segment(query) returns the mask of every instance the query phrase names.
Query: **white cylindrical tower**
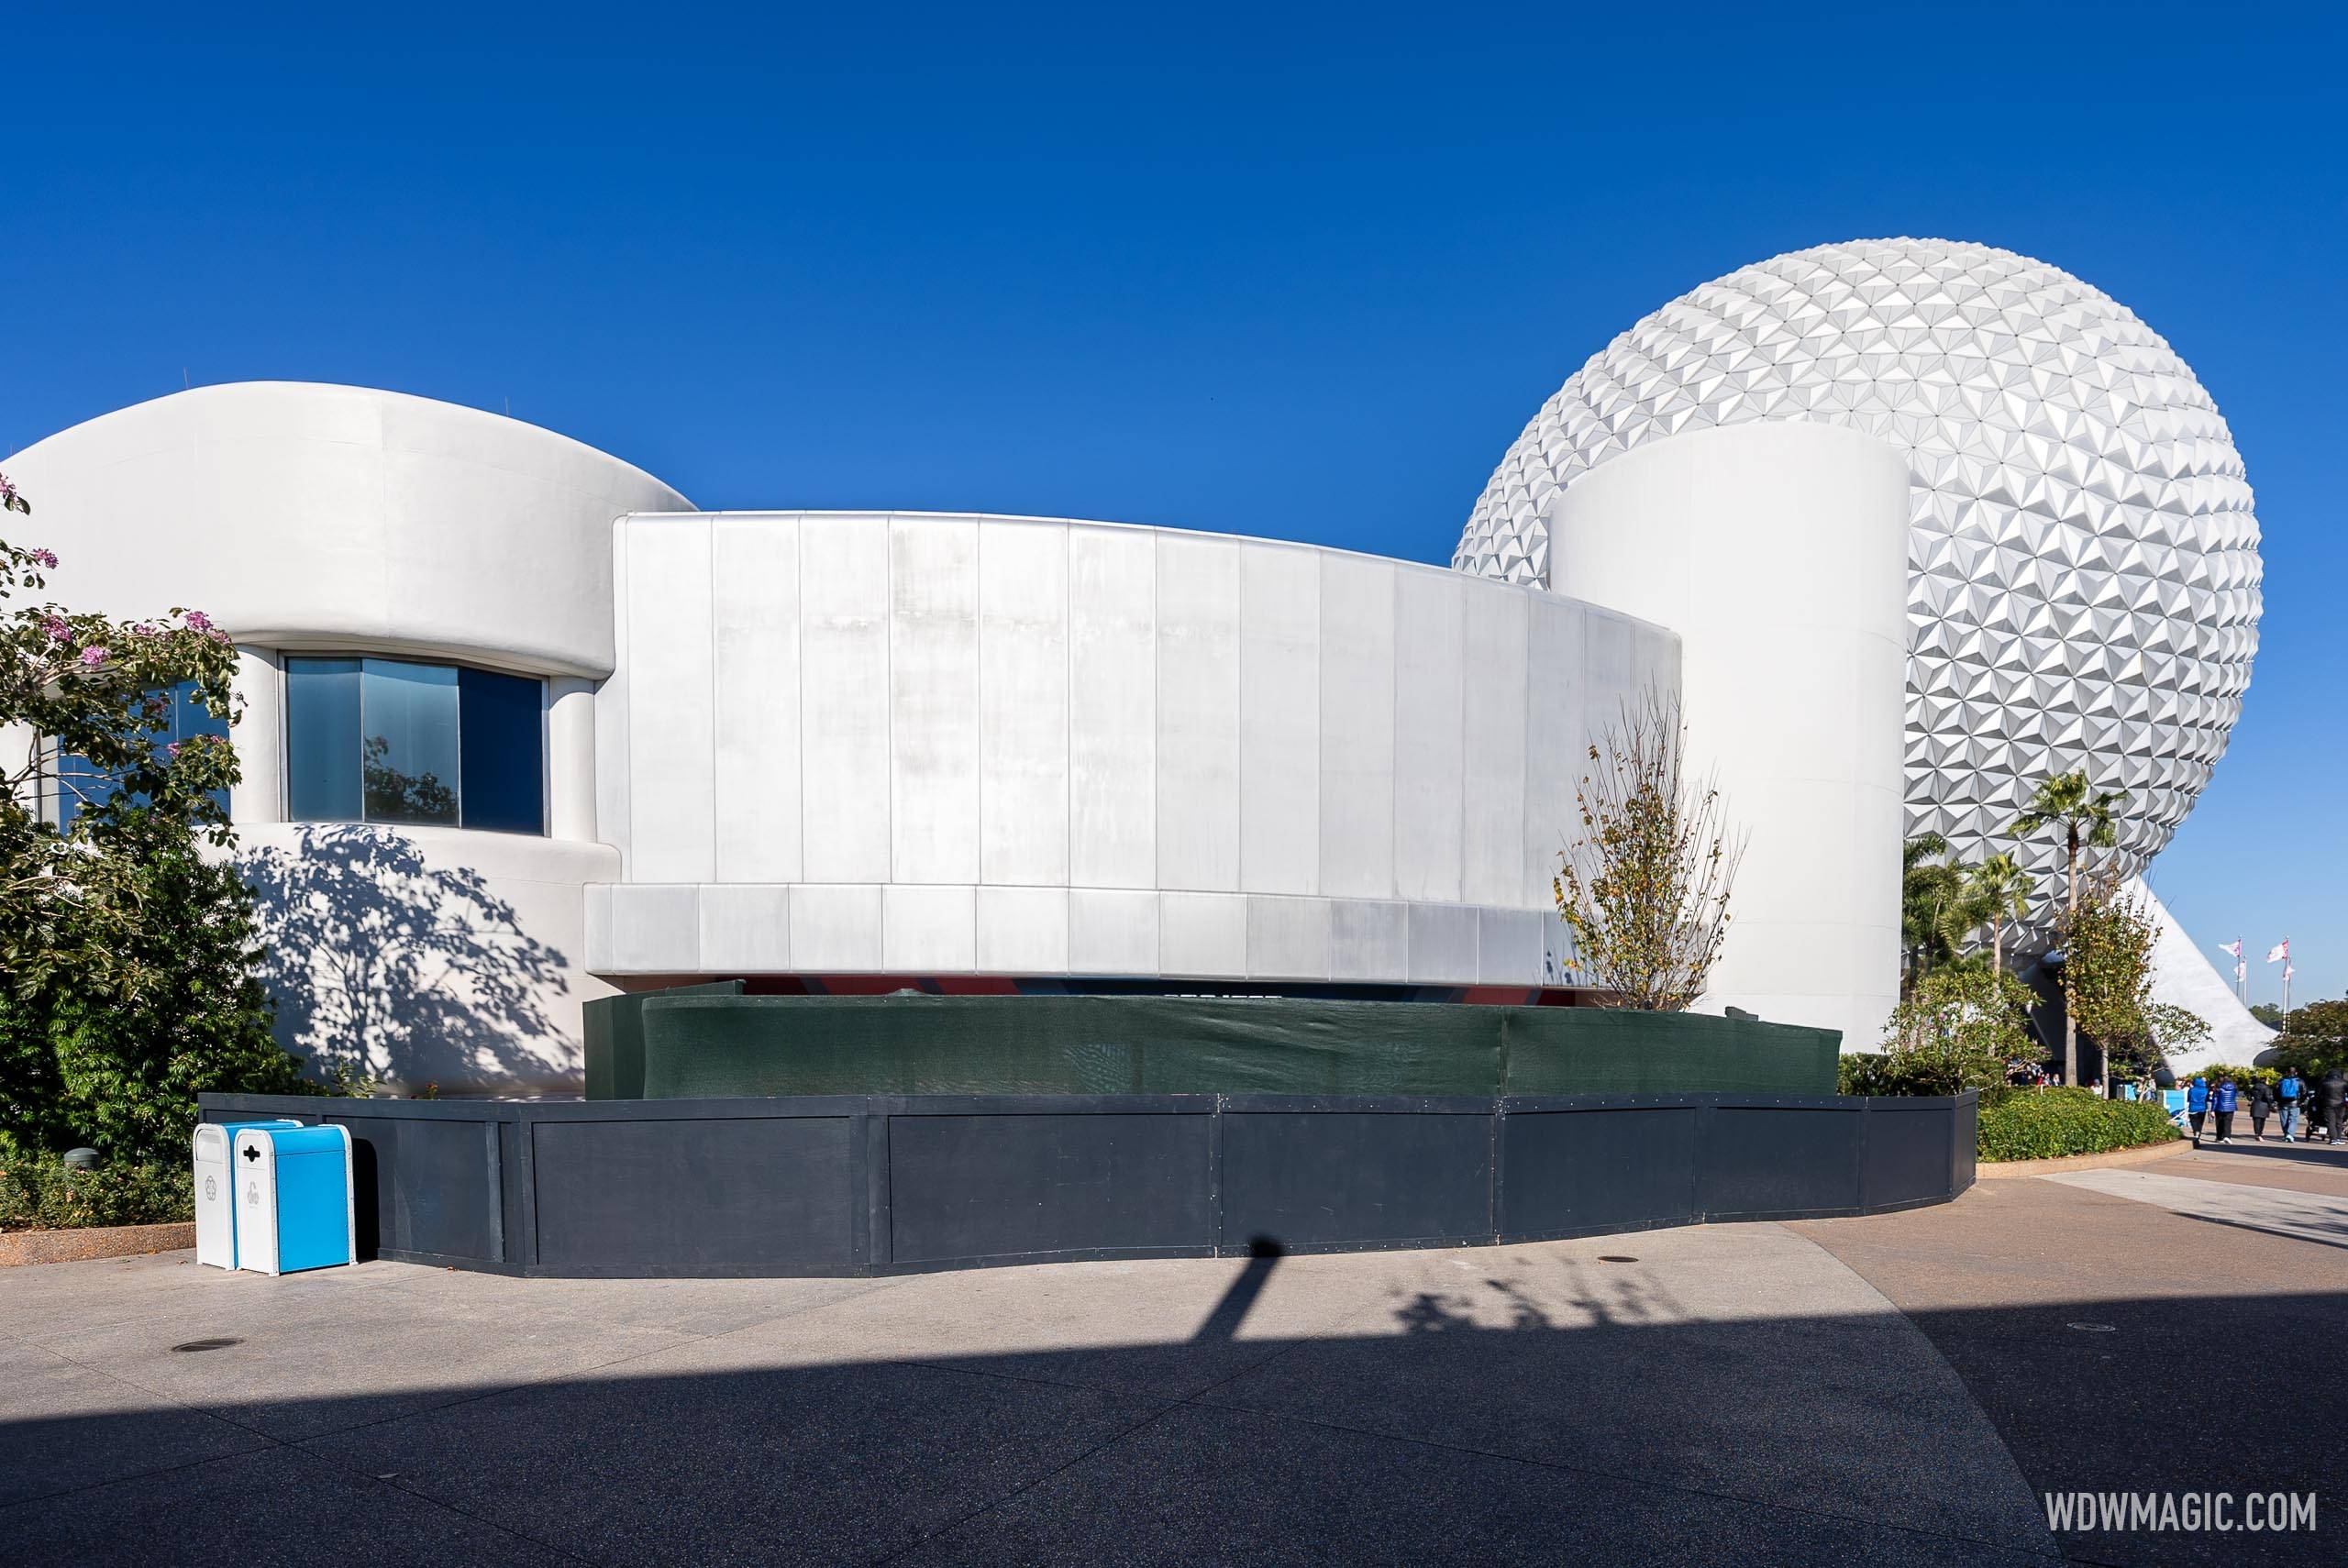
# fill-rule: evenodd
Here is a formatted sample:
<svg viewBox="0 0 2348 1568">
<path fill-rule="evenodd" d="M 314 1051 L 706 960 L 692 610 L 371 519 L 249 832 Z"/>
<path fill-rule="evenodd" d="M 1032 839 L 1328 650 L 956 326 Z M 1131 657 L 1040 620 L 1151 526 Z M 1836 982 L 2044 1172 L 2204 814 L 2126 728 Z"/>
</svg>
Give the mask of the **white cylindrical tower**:
<svg viewBox="0 0 2348 1568">
<path fill-rule="evenodd" d="M 1733 899 L 1731 929 L 1701 1007 L 1744 1007 L 1771 1021 L 1841 1029 L 1845 1050 L 1875 1049 L 1897 996 L 1908 467 L 1894 448 L 1860 432 L 1819 424 L 1774 422 L 1704 429 L 1651 443 L 1589 471 L 1553 500 L 1547 517 L 1554 591 L 1676 629 L 1682 637 L 1680 676 L 1691 775 L 1716 771 L 1728 815 L 1751 830 Z"/>
</svg>

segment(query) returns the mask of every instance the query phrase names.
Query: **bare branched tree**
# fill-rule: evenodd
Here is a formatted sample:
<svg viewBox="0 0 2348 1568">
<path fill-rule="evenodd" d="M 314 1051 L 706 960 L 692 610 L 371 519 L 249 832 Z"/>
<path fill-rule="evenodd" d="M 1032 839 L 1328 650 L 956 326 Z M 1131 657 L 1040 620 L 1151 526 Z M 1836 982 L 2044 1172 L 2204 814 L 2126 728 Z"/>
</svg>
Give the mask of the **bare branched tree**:
<svg viewBox="0 0 2348 1568">
<path fill-rule="evenodd" d="M 1683 773 L 1685 726 L 1678 696 L 1652 692 L 1623 703 L 1618 722 L 1588 752 L 1593 769 L 1576 785 L 1580 836 L 1561 853 L 1561 871 L 1552 883 L 1559 910 L 1577 937 L 1580 966 L 1627 1010 L 1682 1011 L 1698 999 L 1727 934 L 1731 892 L 1745 838 L 1729 827 L 1714 776 L 1690 781 Z"/>
</svg>

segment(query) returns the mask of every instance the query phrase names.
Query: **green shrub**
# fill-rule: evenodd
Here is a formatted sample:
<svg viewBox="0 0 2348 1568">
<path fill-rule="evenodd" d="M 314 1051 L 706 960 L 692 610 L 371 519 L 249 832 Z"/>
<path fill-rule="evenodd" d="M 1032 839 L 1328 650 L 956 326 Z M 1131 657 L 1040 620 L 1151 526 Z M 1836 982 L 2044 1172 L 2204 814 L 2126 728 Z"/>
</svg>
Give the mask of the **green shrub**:
<svg viewBox="0 0 2348 1568">
<path fill-rule="evenodd" d="M 175 1169 L 187 1158 L 200 1094 L 209 1091 L 267 1094 L 307 1092 L 298 1063 L 271 1038 L 271 1004 L 254 974 L 260 957 L 252 896 L 231 865 L 209 860 L 194 845 L 182 842 L 150 845 L 130 873 L 141 898 L 139 928 L 113 939 L 118 957 L 144 977 L 136 991 L 99 992 L 83 984 L 77 971 L 60 971 L 44 988 L 0 991 L 0 1131 L 23 1148 L 94 1147 L 111 1168 L 153 1163 Z"/>
<path fill-rule="evenodd" d="M 1888 1020 L 1881 1078 L 1891 1087 L 1877 1092 L 1913 1095 L 1947 1095 L 1998 1086 L 2006 1080 L 2008 1061 L 2036 1054 L 2026 1028 L 2032 994 L 2013 977 L 1968 966 L 1947 966 L 1917 977 Z"/>
<path fill-rule="evenodd" d="M 155 1163 L 115 1163 L 84 1171 L 68 1170 L 59 1155 L 23 1152 L 0 1140 L 0 1231 L 45 1230 L 187 1221 L 193 1219 L 192 1176 L 185 1167 Z"/>
<path fill-rule="evenodd" d="M 2164 1143 L 2180 1136 L 2164 1110 L 2153 1103 L 2103 1099 L 2082 1088 L 2066 1088 L 1999 1095 L 1984 1100 L 1979 1110 L 1977 1149 L 1981 1161 L 1997 1162 L 2083 1154 Z"/>
<path fill-rule="evenodd" d="M 2277 1039 L 2273 1048 L 2278 1068 L 2287 1066 L 2296 1068 L 2301 1077 L 2311 1081 L 2336 1068 L 2348 1072 L 2348 1041 L 2334 1039 L 2315 1039 L 2286 1035 Z"/>
<path fill-rule="evenodd" d="M 1942 1096 L 1958 1092 L 1947 1080 L 1947 1070 L 1942 1063 L 1917 1053 L 1894 1051 L 1883 1053 L 1852 1053 L 1840 1055 L 1837 1065 L 1838 1094 L 1849 1096 L 1887 1097 Z M 2003 1091 L 2002 1078 L 1984 1084 L 1985 1073 L 1975 1073 L 1968 1086 L 1978 1088 L 1985 1098 Z"/>
<path fill-rule="evenodd" d="M 2264 1082 L 2271 1085 L 2279 1083 L 2282 1074 L 2279 1069 L 2222 1064 L 2219 1064 L 2194 1073 L 2179 1076 L 2179 1087 L 2185 1087 L 2195 1077 L 2200 1077 L 2212 1089 L 2230 1077 L 2245 1097 L 2254 1084 Z"/>
<path fill-rule="evenodd" d="M 1888 1058 L 1884 1053 L 1844 1053 L 1837 1060 L 1837 1093 L 1845 1096 L 1887 1096 L 1900 1092 L 1890 1086 L 1891 1080 L 1888 1075 Z"/>
</svg>

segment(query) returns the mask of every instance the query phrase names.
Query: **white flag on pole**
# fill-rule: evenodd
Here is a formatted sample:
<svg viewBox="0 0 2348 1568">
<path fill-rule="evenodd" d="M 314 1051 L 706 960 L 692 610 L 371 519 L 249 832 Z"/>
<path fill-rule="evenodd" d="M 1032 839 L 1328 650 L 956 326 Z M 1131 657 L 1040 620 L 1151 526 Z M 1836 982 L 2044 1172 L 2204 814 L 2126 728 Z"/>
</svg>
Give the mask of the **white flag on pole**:
<svg viewBox="0 0 2348 1568">
<path fill-rule="evenodd" d="M 2266 952 L 2265 962 L 2270 964 L 2281 961 L 2287 961 L 2289 955 L 2289 940 L 2286 939 Z"/>
<path fill-rule="evenodd" d="M 2219 949 L 2239 960 L 2243 958 L 2243 940 L 2238 937 L 2232 944 L 2221 945 Z"/>
<path fill-rule="evenodd" d="M 2295 967 L 2287 961 L 2281 979 L 2287 983 L 2295 975 Z"/>
<path fill-rule="evenodd" d="M 2239 984 L 2246 980 L 2246 962 L 2238 959 L 2234 968 L 2234 977 Z"/>
</svg>

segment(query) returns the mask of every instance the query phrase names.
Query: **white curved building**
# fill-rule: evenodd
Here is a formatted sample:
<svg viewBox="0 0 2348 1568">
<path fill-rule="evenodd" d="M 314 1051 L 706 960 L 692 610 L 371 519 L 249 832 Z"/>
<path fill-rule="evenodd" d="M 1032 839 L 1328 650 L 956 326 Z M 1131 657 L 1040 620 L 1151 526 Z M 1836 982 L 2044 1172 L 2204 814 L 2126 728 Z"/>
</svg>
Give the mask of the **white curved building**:
<svg viewBox="0 0 2348 1568">
<path fill-rule="evenodd" d="M 2257 525 L 2242 459 L 2212 400 L 2164 339 L 2110 296 L 2045 263 L 1977 244 L 1904 237 L 1822 246 L 1742 268 L 1657 309 L 1591 357 L 1539 411 L 1501 459 L 1467 523 L 1453 563 L 1461 570 L 1580 592 L 1578 554 L 1610 545 L 1590 528 L 1567 535 L 1578 495 L 1631 454 L 1710 428 L 1806 423 L 1863 431 L 1899 453 L 1908 469 L 1904 834 L 1938 831 L 1963 862 L 2014 850 L 2052 896 L 2059 890 L 2063 851 L 2050 835 L 2016 843 L 2011 826 L 2042 780 L 2081 767 L 2099 788 L 2126 790 L 2112 869 L 2133 876 L 2170 840 L 2223 752 L 2250 677 L 2261 604 Z M 2205 1016 L 2223 1041 L 2268 1035 L 2164 914 L 2163 994 Z M 1656 525 L 1717 534 L 1781 525 L 1726 495 L 1724 516 L 1658 516 Z"/>
<path fill-rule="evenodd" d="M 1902 453 L 1913 477 L 1908 545 L 1907 832 L 1940 831 L 1966 861 L 2013 848 L 2010 826 L 2041 780 L 2083 766 L 2098 787 L 2127 790 L 2117 866 L 2133 874 L 2170 839 L 2223 751 L 2251 674 L 2260 610 L 2258 531 L 2243 462 L 2211 399 L 2165 340 L 2101 292 L 2046 264 L 1976 243 L 1887 238 L 1823 246 L 1742 268 L 1659 308 L 1595 354 L 1539 412 L 1502 458 L 1465 527 L 1454 564 L 1508 580 L 1558 584 L 1569 564 L 1551 540 L 1553 507 L 1587 475 L 1647 443 L 1716 425 L 1796 420 L 1840 425 L 1872 435 Z M 2049 839 L 2018 846 L 2041 877 L 2058 870 L 2060 850 Z"/>
<path fill-rule="evenodd" d="M 1713 771 L 1748 845 L 1729 940 L 1702 1005 L 1843 1030 L 1847 1049 L 1873 1047 L 1897 988 L 1898 845 L 1903 833 L 1938 825 L 1967 854 L 2001 831 L 2035 779 L 2077 765 L 2131 790 L 2130 858 L 2163 844 L 2224 744 L 2255 642 L 2256 530 L 2225 427 L 2166 347 L 2105 298 L 2046 268 L 1985 248 L 1885 241 L 1780 258 L 1667 307 L 1592 360 L 1526 430 L 1476 512 L 1455 571 L 1268 540 L 1057 519 L 895 513 L 706 513 L 626 463 L 514 420 L 384 392 L 281 382 L 202 388 L 90 420 L 9 458 L 72 605 L 127 617 L 197 604 L 238 640 L 243 776 L 229 808 L 266 924 L 282 1035 L 406 1087 L 563 1092 L 580 1083 L 581 1000 L 613 990 L 735 977 L 778 990 L 1122 988 L 1530 999 L 1580 979 L 1550 888 L 1592 748 L 1629 700 L 1678 696 L 1697 769 Z"/>
<path fill-rule="evenodd" d="M 1424 567 L 1271 541 L 1059 520 L 901 513 L 628 515 L 615 527 L 617 668 L 598 696 L 599 819 L 624 875 L 590 894 L 589 966 L 600 974 L 646 977 L 748 973 L 1530 988 L 1566 978 L 1545 867 L 1563 832 L 1590 714 L 1650 683 L 1676 681 L 1676 640 L 1663 629 L 1555 596 Z"/>
<path fill-rule="evenodd" d="M 70 603 L 127 617 L 197 603 L 238 639 L 243 776 L 230 809 L 272 947 L 271 984 L 288 1042 L 410 1087 L 559 1091 L 578 1085 L 581 1000 L 617 988 L 736 976 L 783 989 L 1113 988 L 1290 990 L 1522 999 L 1574 978 L 1548 884 L 1594 732 L 1634 696 L 1678 688 L 1680 637 L 1631 612 L 1443 569 L 1270 541 L 1059 520 L 896 513 L 707 513 L 628 465 L 519 422 L 396 394 L 325 385 L 253 384 L 196 389 L 89 421 L 10 458 Z"/>
</svg>

